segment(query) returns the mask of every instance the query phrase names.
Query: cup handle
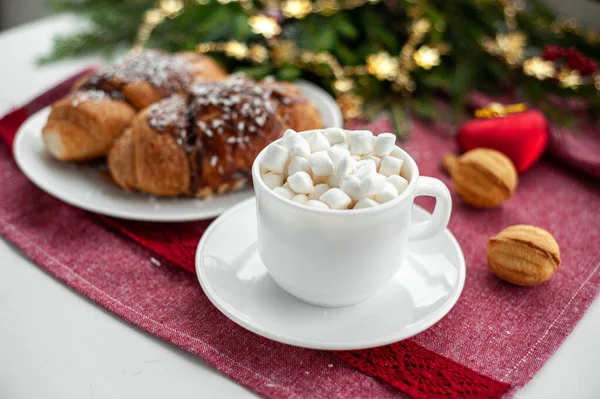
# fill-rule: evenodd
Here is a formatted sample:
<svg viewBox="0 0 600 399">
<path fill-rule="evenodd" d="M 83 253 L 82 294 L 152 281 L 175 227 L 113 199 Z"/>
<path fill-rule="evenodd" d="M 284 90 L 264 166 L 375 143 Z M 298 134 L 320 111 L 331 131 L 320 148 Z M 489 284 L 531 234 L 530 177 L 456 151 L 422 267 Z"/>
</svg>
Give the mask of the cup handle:
<svg viewBox="0 0 600 399">
<path fill-rule="evenodd" d="M 431 196 L 436 198 L 436 202 L 434 210 L 430 219 L 426 221 L 412 224 L 409 235 L 409 240 L 414 241 L 429 238 L 445 228 L 448 224 L 452 208 L 452 201 L 450 193 L 448 189 L 444 183 L 438 179 L 430 177 L 426 177 L 420 176 L 417 181 L 415 196 Z"/>
</svg>

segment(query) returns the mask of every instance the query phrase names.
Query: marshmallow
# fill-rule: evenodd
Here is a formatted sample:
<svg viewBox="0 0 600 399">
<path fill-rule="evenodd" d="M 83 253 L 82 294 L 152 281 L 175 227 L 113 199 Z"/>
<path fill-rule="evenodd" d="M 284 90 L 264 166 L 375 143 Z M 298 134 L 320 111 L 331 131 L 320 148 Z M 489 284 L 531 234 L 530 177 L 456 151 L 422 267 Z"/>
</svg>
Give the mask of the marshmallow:
<svg viewBox="0 0 600 399">
<path fill-rule="evenodd" d="M 293 197 L 292 197 L 291 201 L 301 204 L 304 204 L 309 201 L 307 195 L 303 194 L 298 194 Z"/>
<path fill-rule="evenodd" d="M 395 147 L 396 137 L 393 133 L 381 133 L 375 137 L 374 146 L 373 144 L 374 149 L 374 153 L 379 157 L 383 157 L 389 155 Z"/>
<path fill-rule="evenodd" d="M 364 155 L 362 158 L 362 160 L 372 160 L 375 164 L 377 169 L 378 168 L 381 163 L 381 158 L 378 157 L 371 154 L 367 154 L 369 155 Z"/>
<path fill-rule="evenodd" d="M 295 193 L 304 194 L 310 194 L 314 189 L 313 182 L 310 176 L 306 172 L 300 171 L 288 177 L 287 181 L 290 185 L 292 189 Z"/>
<path fill-rule="evenodd" d="M 317 152 L 326 150 L 331 147 L 327 139 L 319 130 L 311 130 L 313 131 L 304 132 L 303 135 L 310 147 L 311 152 Z"/>
<path fill-rule="evenodd" d="M 317 209 L 361 209 L 374 207 L 392 200 L 402 194 L 409 185 L 410 166 L 404 160 L 402 150 L 395 145 L 396 137 L 390 133 L 383 133 L 377 136 L 366 130 L 347 132 L 337 127 L 324 130 L 315 130 L 298 133 L 290 129 L 286 130 L 280 144 L 271 143 L 265 151 L 260 166 L 260 174 L 265 184 L 277 195 L 297 203 Z"/>
<path fill-rule="evenodd" d="M 377 169 L 374 161 L 372 160 L 362 160 L 357 162 L 357 168 L 355 174 L 355 176 L 362 180 L 369 175 L 377 172 Z"/>
<path fill-rule="evenodd" d="M 393 176 L 389 176 L 386 180 L 387 183 L 391 184 L 397 189 L 398 195 L 402 194 L 407 187 L 409 183 L 406 179 L 400 176 L 396 175 L 391 175 Z"/>
<path fill-rule="evenodd" d="M 283 182 L 283 176 L 280 174 L 275 173 L 271 172 L 267 172 L 262 178 L 263 178 L 263 182 L 272 190 L 276 187 L 278 187 L 282 186 Z"/>
<path fill-rule="evenodd" d="M 305 205 L 318 209 L 330 209 L 328 205 L 323 202 L 316 200 L 311 199 L 305 203 Z"/>
<path fill-rule="evenodd" d="M 282 174 L 284 171 L 288 158 L 288 153 L 287 149 L 280 145 L 275 143 L 272 143 L 267 147 L 262 160 L 262 164 L 270 171 Z"/>
<path fill-rule="evenodd" d="M 314 176 L 330 176 L 334 174 L 335 168 L 332 160 L 329 156 L 326 151 L 322 151 L 313 153 L 308 157 L 308 161 Z"/>
<path fill-rule="evenodd" d="M 320 201 L 324 202 L 326 204 L 332 209 L 347 209 L 350 204 L 351 204 L 352 200 L 348 194 L 338 188 L 331 188 L 320 197 Z"/>
<path fill-rule="evenodd" d="M 350 196 L 355 201 L 359 200 L 361 196 L 361 191 L 360 187 L 361 183 L 360 179 L 353 175 L 351 175 L 344 178 L 340 180 L 340 189 Z"/>
<path fill-rule="evenodd" d="M 314 185 L 323 184 L 328 184 L 329 176 L 313 176 L 313 183 Z"/>
<path fill-rule="evenodd" d="M 340 180 L 345 176 L 341 176 L 336 173 L 328 178 L 327 180 L 327 184 L 331 187 L 333 188 L 334 187 L 339 188 L 340 182 Z"/>
<path fill-rule="evenodd" d="M 272 191 L 276 194 L 286 199 L 291 200 L 295 194 L 289 189 L 282 187 L 277 187 Z"/>
<path fill-rule="evenodd" d="M 301 171 L 310 174 L 312 173 L 307 159 L 299 156 L 294 156 L 296 157 L 291 158 L 288 168 L 288 175 L 290 176 L 296 173 Z"/>
<path fill-rule="evenodd" d="M 344 130 L 340 128 L 334 128 L 329 128 L 324 131 L 324 134 L 330 144 L 333 145 L 343 143 L 346 141 L 346 134 Z"/>
<path fill-rule="evenodd" d="M 332 147 L 337 148 L 348 150 L 349 150 L 349 144 L 344 142 L 345 143 L 341 143 L 333 145 Z"/>
<path fill-rule="evenodd" d="M 328 183 L 330 187 L 339 187 L 341 179 L 349 175 L 354 173 L 356 170 L 356 165 L 357 161 L 351 157 L 352 156 L 347 155 L 340 161 L 338 167 L 337 165 L 336 173 L 328 178 Z"/>
<path fill-rule="evenodd" d="M 397 197 L 398 195 L 398 191 L 395 187 L 395 186 L 391 184 L 386 182 L 383 187 L 383 188 L 380 192 L 376 194 L 375 199 L 380 203 L 384 203 L 389 201 Z"/>
<path fill-rule="evenodd" d="M 371 173 L 362 180 L 360 186 L 361 193 L 364 195 L 373 195 L 379 193 L 383 189 L 386 182 L 384 176 L 378 173 Z"/>
<path fill-rule="evenodd" d="M 373 150 L 373 136 L 371 132 L 366 130 L 359 130 L 355 131 L 350 131 L 348 134 L 348 139 L 350 146 L 350 150 L 352 154 L 359 154 L 359 155 L 371 153 Z"/>
<path fill-rule="evenodd" d="M 295 130 L 291 129 L 286 129 L 282 137 L 285 138 L 289 136 L 298 134 Z"/>
<path fill-rule="evenodd" d="M 304 137 L 290 129 L 288 129 L 284 135 L 282 142 L 283 142 L 283 147 L 287 149 L 289 154 L 289 157 L 293 157 L 297 156 L 306 158 L 310 155 L 311 151 L 309 144 Z"/>
<path fill-rule="evenodd" d="M 327 150 L 327 153 L 332 160 L 335 167 L 337 168 L 338 165 L 341 159 L 347 156 L 349 157 L 351 153 L 347 150 L 342 149 L 340 148 L 332 147 Z"/>
<path fill-rule="evenodd" d="M 318 200 L 322 194 L 323 194 L 331 188 L 328 184 L 318 184 L 314 186 L 314 188 L 313 192 L 308 195 L 309 199 L 314 199 Z"/>
<path fill-rule="evenodd" d="M 401 159 L 389 156 L 385 156 L 383 159 L 379 168 L 379 173 L 387 177 L 393 175 L 399 175 L 401 171 L 403 163 L 403 160 Z"/>
<path fill-rule="evenodd" d="M 364 198 L 360 200 L 359 200 L 353 208 L 354 209 L 360 209 L 371 208 L 380 205 L 378 202 L 370 198 Z"/>
<path fill-rule="evenodd" d="M 375 169 L 377 168 L 375 161 L 372 159 L 359 159 L 361 160 L 357 161 L 356 166 L 357 170 L 367 166 L 371 167 Z"/>
<path fill-rule="evenodd" d="M 394 146 L 390 154 L 389 155 L 396 158 L 402 158 L 402 155 L 401 150 L 398 146 Z"/>
<path fill-rule="evenodd" d="M 348 176 L 353 173 L 357 170 L 357 161 L 350 156 L 346 156 L 340 160 L 336 170 L 336 175 L 340 177 Z"/>
</svg>

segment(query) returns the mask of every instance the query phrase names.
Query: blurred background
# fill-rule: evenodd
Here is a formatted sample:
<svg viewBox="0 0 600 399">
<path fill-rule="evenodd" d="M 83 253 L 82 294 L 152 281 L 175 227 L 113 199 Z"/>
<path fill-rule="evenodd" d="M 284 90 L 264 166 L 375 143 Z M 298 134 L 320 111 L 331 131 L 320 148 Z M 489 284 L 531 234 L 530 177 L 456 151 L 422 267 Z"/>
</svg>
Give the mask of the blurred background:
<svg viewBox="0 0 600 399">
<path fill-rule="evenodd" d="M 0 30 L 4 30 L 29 21 L 48 15 L 50 12 L 46 6 L 47 0 L 0 0 Z"/>
<path fill-rule="evenodd" d="M 4 30 L 39 18 L 50 14 L 47 5 L 47 0 L 0 0 L 0 30 Z M 600 12 L 600 5 L 586 0 L 547 0 L 547 3 L 551 4 L 556 11 L 564 17 L 576 17 L 582 25 L 594 28 L 600 28 L 600 19 L 597 17 Z"/>
</svg>

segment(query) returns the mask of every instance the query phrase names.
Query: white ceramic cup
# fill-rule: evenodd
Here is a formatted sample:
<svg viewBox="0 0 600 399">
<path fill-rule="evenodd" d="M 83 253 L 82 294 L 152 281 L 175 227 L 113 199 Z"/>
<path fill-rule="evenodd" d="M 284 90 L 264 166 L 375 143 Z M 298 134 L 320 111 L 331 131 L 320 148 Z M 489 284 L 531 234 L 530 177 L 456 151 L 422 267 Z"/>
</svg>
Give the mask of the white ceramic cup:
<svg viewBox="0 0 600 399">
<path fill-rule="evenodd" d="M 416 162 L 404 151 L 400 151 L 408 171 L 409 185 L 399 197 L 376 207 L 357 210 L 321 210 L 298 204 L 274 194 L 264 183 L 260 174 L 260 164 L 265 151 L 263 149 L 253 164 L 252 173 L 257 205 L 258 233 L 258 251 L 263 262 L 272 277 L 284 290 L 305 302 L 320 306 L 335 307 L 352 305 L 364 301 L 396 274 L 402 265 L 408 241 L 425 239 L 434 235 L 446 227 L 450 217 L 452 201 L 447 187 L 438 179 L 420 176 Z M 411 210 L 416 196 L 432 196 L 436 198 L 436 205 L 431 218 L 423 223 L 411 223 Z"/>
</svg>

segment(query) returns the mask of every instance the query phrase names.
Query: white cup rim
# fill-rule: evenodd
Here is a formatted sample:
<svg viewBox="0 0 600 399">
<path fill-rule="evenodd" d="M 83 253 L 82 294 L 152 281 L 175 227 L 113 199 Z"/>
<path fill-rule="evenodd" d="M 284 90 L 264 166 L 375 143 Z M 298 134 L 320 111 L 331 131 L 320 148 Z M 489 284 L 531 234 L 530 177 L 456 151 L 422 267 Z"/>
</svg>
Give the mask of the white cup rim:
<svg viewBox="0 0 600 399">
<path fill-rule="evenodd" d="M 374 207 L 359 209 L 346 209 L 340 210 L 324 209 L 320 209 L 302 205 L 286 199 L 274 193 L 264 182 L 260 173 L 260 160 L 264 154 L 268 146 L 266 146 L 258 155 L 253 162 L 252 171 L 254 184 L 257 184 L 273 198 L 286 206 L 320 215 L 331 215 L 346 216 L 351 214 L 362 215 L 367 215 L 379 212 L 383 212 L 412 197 L 411 193 L 414 191 L 419 175 L 419 170 L 417 165 L 413 158 L 403 149 L 398 147 L 401 153 L 403 161 L 409 165 L 410 173 L 410 180 L 408 185 L 401 195 L 392 200 Z M 281 142 L 284 138 L 281 138 L 269 144 L 269 145 Z M 298 133 L 304 133 L 309 131 L 303 131 Z"/>
</svg>

